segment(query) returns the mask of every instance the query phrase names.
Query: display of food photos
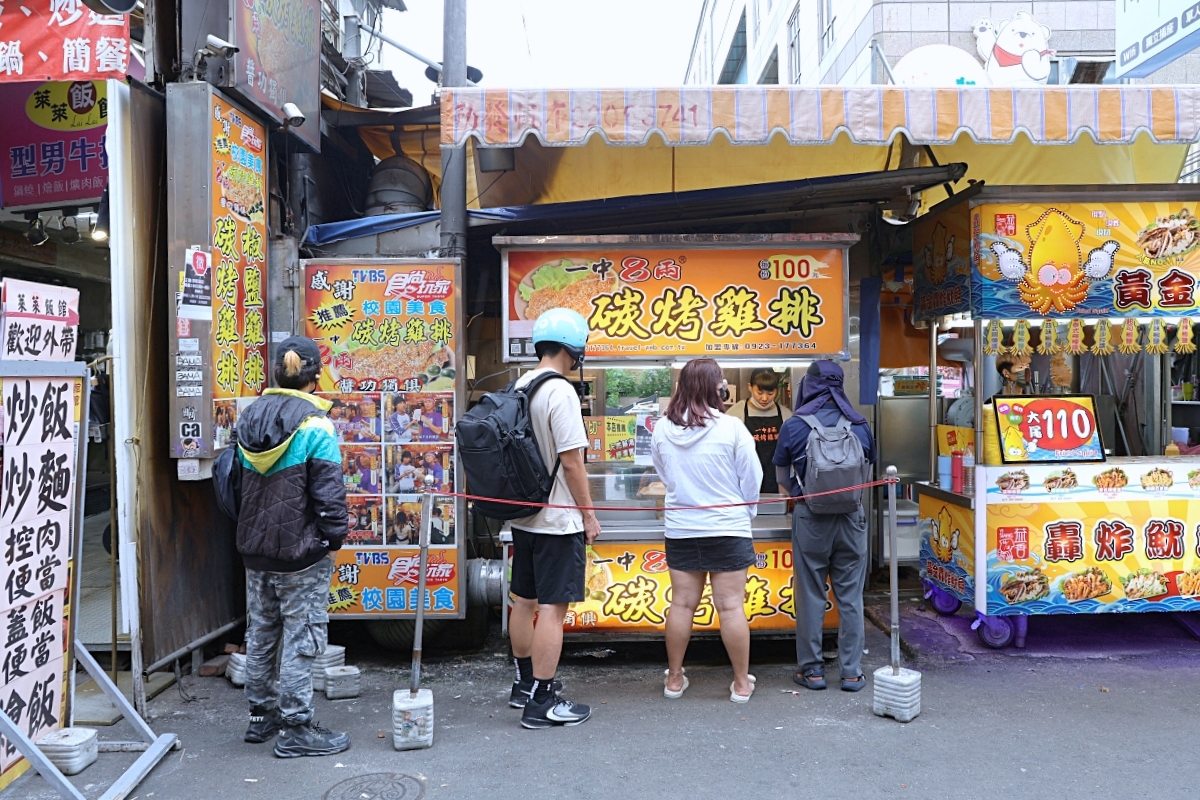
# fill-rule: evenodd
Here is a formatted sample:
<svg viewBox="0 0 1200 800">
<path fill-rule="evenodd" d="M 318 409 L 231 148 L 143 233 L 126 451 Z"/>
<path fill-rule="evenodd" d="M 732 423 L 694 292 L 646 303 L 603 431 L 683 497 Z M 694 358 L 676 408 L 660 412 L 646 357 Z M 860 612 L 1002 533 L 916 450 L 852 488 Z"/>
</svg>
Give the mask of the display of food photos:
<svg viewBox="0 0 1200 800">
<path fill-rule="evenodd" d="M 308 261 L 305 265 L 306 334 L 317 342 L 323 356 L 319 393 L 333 405 L 328 413 L 339 442 L 349 515 L 347 544 L 337 554 L 329 607 L 332 613 L 359 615 L 411 613 L 416 609 L 416 549 L 422 522 L 422 497 L 429 490 L 437 494 L 431 521 L 431 549 L 425 604 L 429 613 L 457 615 L 461 606 L 456 501 L 440 494 L 455 491 L 454 439 L 457 326 L 453 264 L 434 260 L 420 264 L 376 262 L 353 264 Z M 426 476 L 434 479 L 427 490 Z"/>
</svg>

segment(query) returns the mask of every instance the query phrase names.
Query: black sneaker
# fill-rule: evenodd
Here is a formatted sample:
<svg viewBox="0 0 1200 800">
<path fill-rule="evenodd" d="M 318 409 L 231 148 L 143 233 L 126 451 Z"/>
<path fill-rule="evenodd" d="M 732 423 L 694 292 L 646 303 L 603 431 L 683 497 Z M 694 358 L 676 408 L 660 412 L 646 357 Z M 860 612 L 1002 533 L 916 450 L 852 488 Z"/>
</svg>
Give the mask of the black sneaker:
<svg viewBox="0 0 1200 800">
<path fill-rule="evenodd" d="M 249 743 L 262 743 L 274 737 L 282 726 L 282 718 L 279 710 L 276 706 L 269 709 L 260 706 L 253 706 L 250 711 L 250 723 L 243 740 Z"/>
<path fill-rule="evenodd" d="M 556 682 L 550 698 L 540 705 L 530 697 L 524 708 L 521 723 L 524 728 L 539 729 L 557 726 L 573 726 L 581 724 L 590 718 L 591 710 L 589 706 L 571 702 L 561 697 L 561 688 Z"/>
<path fill-rule="evenodd" d="M 510 693 L 509 704 L 510 708 L 521 709 L 525 707 L 531 696 L 533 691 L 533 681 L 522 681 L 518 680 L 513 682 Z"/>
<path fill-rule="evenodd" d="M 339 753 L 349 749 L 351 742 L 349 734 L 332 732 L 313 721 L 306 724 L 296 726 L 284 724 L 280 732 L 273 751 L 276 756 L 282 758 L 291 758 L 309 756 L 324 756 Z"/>
<path fill-rule="evenodd" d="M 533 680 L 526 681 L 515 681 L 512 685 L 509 702 L 510 708 L 523 709 L 534 691 Z M 560 692 L 563 687 L 562 682 L 556 679 L 554 682 L 554 692 Z"/>
</svg>

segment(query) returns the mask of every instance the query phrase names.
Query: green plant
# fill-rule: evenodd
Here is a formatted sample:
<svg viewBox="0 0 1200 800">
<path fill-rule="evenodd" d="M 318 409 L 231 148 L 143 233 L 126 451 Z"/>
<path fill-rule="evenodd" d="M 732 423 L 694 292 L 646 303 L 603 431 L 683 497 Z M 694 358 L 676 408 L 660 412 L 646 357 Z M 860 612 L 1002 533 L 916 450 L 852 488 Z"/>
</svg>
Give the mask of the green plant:
<svg viewBox="0 0 1200 800">
<path fill-rule="evenodd" d="M 664 397 L 670 395 L 671 385 L 671 374 L 668 368 L 637 370 L 615 369 L 606 371 L 606 404 L 610 407 L 621 406 L 621 399 L 633 397 L 642 398 L 654 395 Z"/>
</svg>

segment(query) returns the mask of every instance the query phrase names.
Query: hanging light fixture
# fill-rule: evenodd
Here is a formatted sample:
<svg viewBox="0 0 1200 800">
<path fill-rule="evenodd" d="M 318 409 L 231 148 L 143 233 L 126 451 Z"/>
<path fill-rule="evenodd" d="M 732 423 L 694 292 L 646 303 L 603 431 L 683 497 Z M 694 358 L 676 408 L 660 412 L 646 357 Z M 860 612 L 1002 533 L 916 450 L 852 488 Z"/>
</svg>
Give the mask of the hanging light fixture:
<svg viewBox="0 0 1200 800">
<path fill-rule="evenodd" d="M 95 219 L 92 224 L 90 235 L 93 240 L 101 242 L 108 240 L 109 230 L 109 190 L 106 186 L 99 203 Z"/>
<path fill-rule="evenodd" d="M 63 242 L 67 244 L 72 244 L 77 243 L 80 239 L 80 235 L 78 227 L 78 208 L 71 207 L 62 209 L 62 216 L 60 224 L 60 237 Z M 68 219 L 72 225 L 67 225 Z"/>
<path fill-rule="evenodd" d="M 31 245 L 36 246 L 44 245 L 48 241 L 49 237 L 46 232 L 44 224 L 37 212 L 31 212 L 25 216 L 29 221 L 29 227 L 24 235 Z"/>
</svg>

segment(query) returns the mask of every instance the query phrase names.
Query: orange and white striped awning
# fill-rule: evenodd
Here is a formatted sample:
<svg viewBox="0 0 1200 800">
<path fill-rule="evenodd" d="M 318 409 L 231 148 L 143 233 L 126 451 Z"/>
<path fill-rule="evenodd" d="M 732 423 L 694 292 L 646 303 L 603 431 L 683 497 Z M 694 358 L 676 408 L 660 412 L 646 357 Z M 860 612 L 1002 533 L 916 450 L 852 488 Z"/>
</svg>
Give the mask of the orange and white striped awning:
<svg viewBox="0 0 1200 800">
<path fill-rule="evenodd" d="M 949 145 L 964 135 L 981 144 L 1008 144 L 1022 134 L 1035 144 L 1070 144 L 1085 136 L 1103 144 L 1129 144 L 1144 133 L 1160 144 L 1191 144 L 1200 139 L 1200 86 L 1075 85 L 1032 88 L 925 88 L 882 86 L 848 87 L 728 86 L 651 89 L 574 89 L 570 90 L 461 88 L 443 90 L 441 144 L 462 145 L 472 137 L 481 146 L 517 146 L 532 136 L 546 146 L 580 146 L 596 135 L 611 145 L 644 145 L 655 133 L 669 145 L 705 145 L 720 133 L 736 144 L 764 144 L 779 134 L 795 145 L 829 144 L 844 135 L 856 144 L 887 145 L 901 132 L 914 144 Z"/>
</svg>

